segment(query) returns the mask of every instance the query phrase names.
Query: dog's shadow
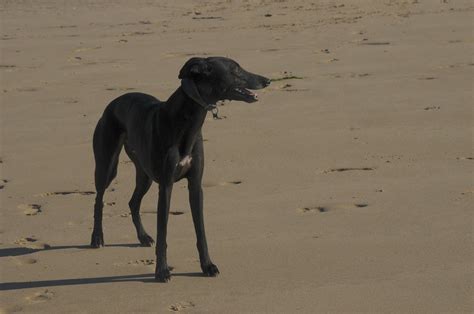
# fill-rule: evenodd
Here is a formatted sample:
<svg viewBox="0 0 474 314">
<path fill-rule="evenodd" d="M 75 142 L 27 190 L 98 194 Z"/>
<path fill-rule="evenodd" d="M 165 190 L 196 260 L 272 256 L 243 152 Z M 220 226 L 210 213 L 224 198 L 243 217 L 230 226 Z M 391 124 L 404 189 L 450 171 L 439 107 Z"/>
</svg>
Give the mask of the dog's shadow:
<svg viewBox="0 0 474 314">
<path fill-rule="evenodd" d="M 149 273 L 145 274 L 141 274 L 125 275 L 102 277 L 77 278 L 71 279 L 62 279 L 35 281 L 13 282 L 4 282 L 0 283 L 0 291 L 50 287 L 59 286 L 68 286 L 94 284 L 109 283 L 120 282 L 137 281 L 145 283 L 156 283 L 153 273 Z M 87 245 L 77 245 L 75 246 L 53 246 L 43 249 L 38 249 L 22 247 L 6 248 L 0 250 L 0 257 L 8 257 L 26 255 L 41 251 L 46 251 L 68 249 L 92 249 Z M 177 277 L 205 277 L 204 273 L 193 272 L 188 273 L 172 273 L 172 276 Z M 110 244 L 105 247 L 130 247 L 128 248 L 140 247 L 140 244 Z"/>
<path fill-rule="evenodd" d="M 93 249 L 88 245 L 72 245 L 68 246 L 49 246 L 45 248 L 39 248 L 17 247 L 0 249 L 0 257 L 9 257 L 25 255 L 43 251 L 59 250 L 70 249 Z M 136 247 L 140 247 L 140 244 L 110 244 L 105 247 L 127 247 L 131 248 Z"/>
</svg>

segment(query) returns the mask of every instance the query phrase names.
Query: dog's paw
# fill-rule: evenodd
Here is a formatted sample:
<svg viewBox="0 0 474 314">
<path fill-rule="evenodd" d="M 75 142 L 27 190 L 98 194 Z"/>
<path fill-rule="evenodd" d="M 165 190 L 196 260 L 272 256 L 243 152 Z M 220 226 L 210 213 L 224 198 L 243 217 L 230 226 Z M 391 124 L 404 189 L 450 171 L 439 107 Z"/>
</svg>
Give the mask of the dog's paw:
<svg viewBox="0 0 474 314">
<path fill-rule="evenodd" d="M 217 266 L 212 263 L 209 264 L 204 266 L 201 266 L 203 272 L 206 276 L 211 277 L 215 277 L 220 273 Z"/>
<path fill-rule="evenodd" d="M 103 233 L 101 232 L 95 232 L 95 230 L 92 234 L 91 239 L 91 244 L 90 244 L 92 248 L 98 248 L 105 245 L 104 244 Z"/>
<path fill-rule="evenodd" d="M 141 235 L 138 237 L 140 242 L 141 246 L 148 247 L 152 246 L 154 243 L 154 241 L 152 237 L 145 233 L 146 234 Z"/>
<path fill-rule="evenodd" d="M 167 266 L 163 268 L 158 268 L 158 265 L 155 272 L 155 279 L 156 281 L 165 283 L 171 280 L 171 276 L 170 271 L 168 266 Z"/>
</svg>

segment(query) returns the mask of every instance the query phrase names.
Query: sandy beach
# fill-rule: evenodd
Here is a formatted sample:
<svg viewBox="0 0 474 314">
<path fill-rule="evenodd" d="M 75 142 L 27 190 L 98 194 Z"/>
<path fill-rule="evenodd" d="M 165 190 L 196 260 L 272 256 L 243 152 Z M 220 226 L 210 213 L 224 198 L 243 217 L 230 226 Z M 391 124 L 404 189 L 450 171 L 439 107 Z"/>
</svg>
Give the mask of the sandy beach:
<svg viewBox="0 0 474 314">
<path fill-rule="evenodd" d="M 0 263 L 1 275 L 0 312 L 91 313 L 187 312 L 196 313 L 474 313 L 473 290 L 473 36 L 474 4 L 467 0 L 189 1 L 62 0 L 22 1 L 1 0 L 0 62 L 1 150 L 0 155 Z M 179 85 L 178 70 L 192 56 L 226 56 L 238 61 L 245 69 L 273 79 L 271 86 L 259 92 L 259 103 L 226 102 L 219 110 L 224 119 L 215 121 L 209 114 L 202 130 L 205 140 L 204 209 L 210 254 L 222 273 L 216 279 L 201 276 L 185 180 L 174 185 L 168 229 L 168 263 L 173 267 L 171 283 L 162 284 L 154 282 L 155 248 L 139 247 L 127 204 L 135 184 L 135 168 L 122 152 L 118 174 L 105 196 L 104 222 L 105 248 L 89 249 L 94 199 L 92 132 L 105 107 L 113 98 L 130 91 L 149 93 L 164 101 Z M 142 219 L 147 230 L 156 237 L 157 184 L 153 185 L 142 202 Z"/>
</svg>

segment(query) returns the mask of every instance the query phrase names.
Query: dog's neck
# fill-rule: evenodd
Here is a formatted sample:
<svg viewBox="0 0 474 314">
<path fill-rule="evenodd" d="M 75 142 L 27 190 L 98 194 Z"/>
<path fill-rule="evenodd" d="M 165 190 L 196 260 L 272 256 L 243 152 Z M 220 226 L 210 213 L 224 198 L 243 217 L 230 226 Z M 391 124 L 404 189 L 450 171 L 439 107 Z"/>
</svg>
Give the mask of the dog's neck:
<svg viewBox="0 0 474 314">
<path fill-rule="evenodd" d="M 167 119 L 172 120 L 171 125 L 180 129 L 175 131 L 183 134 L 180 147 L 180 153 L 182 158 L 180 165 L 186 170 L 189 168 L 191 160 L 190 156 L 205 119 L 207 112 L 201 105 L 197 103 L 185 93 L 180 86 L 170 97 L 163 106 L 164 111 Z M 188 122 L 182 123 L 187 120 Z"/>
<path fill-rule="evenodd" d="M 181 85 L 168 99 L 165 103 L 164 108 L 168 115 L 171 119 L 176 118 L 179 113 L 189 108 L 194 108 L 192 107 L 198 108 L 197 110 L 205 112 L 206 110 L 199 104 L 185 93 Z"/>
</svg>

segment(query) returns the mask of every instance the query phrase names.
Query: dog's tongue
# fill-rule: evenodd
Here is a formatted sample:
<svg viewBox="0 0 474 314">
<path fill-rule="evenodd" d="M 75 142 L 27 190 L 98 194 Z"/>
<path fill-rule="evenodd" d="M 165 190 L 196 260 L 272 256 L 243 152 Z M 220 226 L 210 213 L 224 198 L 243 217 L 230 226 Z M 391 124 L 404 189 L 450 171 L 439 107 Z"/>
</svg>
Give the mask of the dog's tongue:
<svg viewBox="0 0 474 314">
<path fill-rule="evenodd" d="M 258 97 L 257 93 L 255 93 L 251 91 L 247 90 L 251 96 L 255 98 L 256 99 L 258 99 Z"/>
</svg>

